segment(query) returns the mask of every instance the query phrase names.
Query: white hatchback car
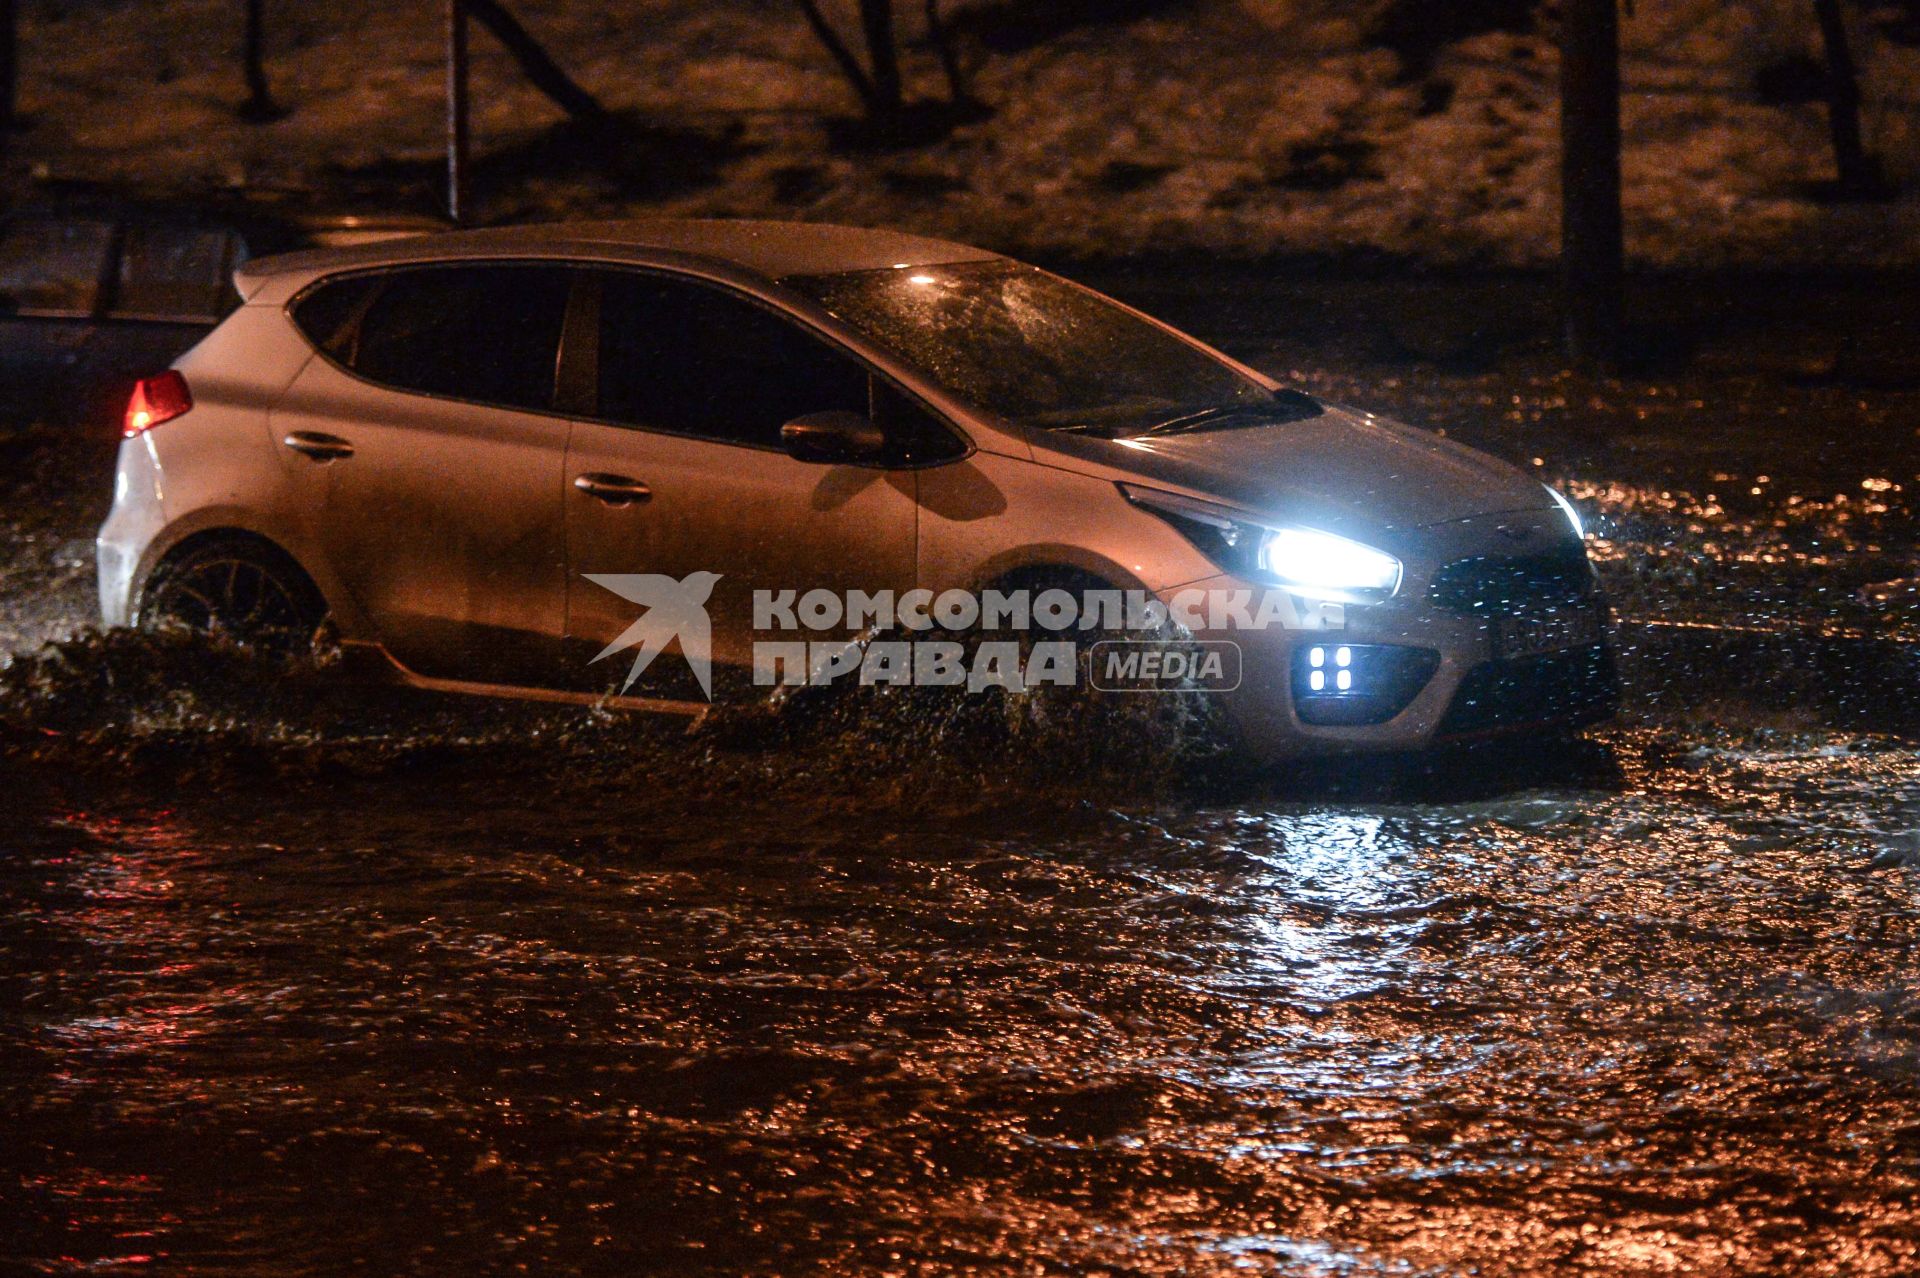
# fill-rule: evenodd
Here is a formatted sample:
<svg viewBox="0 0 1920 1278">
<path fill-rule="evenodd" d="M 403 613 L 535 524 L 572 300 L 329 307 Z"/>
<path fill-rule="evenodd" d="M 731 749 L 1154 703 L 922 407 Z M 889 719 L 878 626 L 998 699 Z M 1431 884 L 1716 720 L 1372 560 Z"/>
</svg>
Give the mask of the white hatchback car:
<svg viewBox="0 0 1920 1278">
<path fill-rule="evenodd" d="M 1610 714 L 1615 694 L 1604 607 L 1572 507 L 1521 471 L 1434 435 L 1314 401 L 1125 306 L 1038 269 L 968 246 L 883 231 L 744 221 L 657 221 L 499 229 L 257 260 L 236 275 L 244 304 L 168 372 L 143 382 L 129 407 L 112 510 L 97 540 L 102 617 L 109 626 L 178 623 L 267 637 L 332 632 L 378 651 L 401 679 L 433 687 L 590 702 L 623 692 L 624 662 L 595 662 L 632 630 L 637 605 L 596 578 L 635 573 L 703 583 L 715 683 L 730 696 L 755 687 L 756 591 L 935 592 L 1057 586 L 1175 599 L 1281 593 L 1308 622 L 1248 630 L 1203 608 L 1180 613 L 1199 641 L 1232 644 L 1235 670 L 1217 686 L 1246 749 L 1261 756 L 1411 747 L 1492 732 L 1579 726 Z M 703 702 L 686 661 L 657 660 L 629 701 L 682 708 Z"/>
</svg>

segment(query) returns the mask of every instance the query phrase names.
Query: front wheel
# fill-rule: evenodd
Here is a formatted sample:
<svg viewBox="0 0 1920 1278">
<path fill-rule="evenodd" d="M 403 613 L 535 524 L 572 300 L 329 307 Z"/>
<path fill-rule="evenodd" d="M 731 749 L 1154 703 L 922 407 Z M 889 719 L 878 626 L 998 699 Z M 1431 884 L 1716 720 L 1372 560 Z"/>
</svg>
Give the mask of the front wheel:
<svg viewBox="0 0 1920 1278">
<path fill-rule="evenodd" d="M 250 538 L 218 537 L 197 544 L 160 567 L 149 585 L 138 616 L 141 628 L 150 630 L 181 629 L 212 635 L 277 656 L 290 657 L 310 653 L 327 616 L 324 601 L 305 573 L 283 551 Z"/>
</svg>

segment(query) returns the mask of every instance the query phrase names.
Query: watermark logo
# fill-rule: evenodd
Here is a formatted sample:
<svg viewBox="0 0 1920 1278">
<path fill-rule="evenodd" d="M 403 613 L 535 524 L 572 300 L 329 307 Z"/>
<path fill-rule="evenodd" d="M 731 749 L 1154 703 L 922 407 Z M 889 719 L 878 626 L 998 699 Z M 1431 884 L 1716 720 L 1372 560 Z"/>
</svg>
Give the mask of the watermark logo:
<svg viewBox="0 0 1920 1278">
<path fill-rule="evenodd" d="M 1229 692 L 1241 683 L 1242 653 L 1238 644 L 1229 640 L 1187 641 L 1132 640 L 1101 640 L 1092 646 L 1089 665 L 1089 681 L 1096 690 L 1114 692 L 1153 692 L 1175 687 L 1212 692 Z"/>
<path fill-rule="evenodd" d="M 903 591 L 755 590 L 752 594 L 752 681 L 762 687 L 832 684 L 843 680 L 866 686 L 954 686 L 976 692 L 994 686 L 1018 693 L 1042 685 L 1073 686 L 1083 679 L 1100 691 L 1233 691 L 1241 682 L 1242 654 L 1239 644 L 1216 634 L 1274 628 L 1322 632 L 1344 628 L 1344 608 L 1337 602 L 1305 600 L 1283 591 L 1184 590 L 1165 600 L 1143 590 L 1098 589 L 1078 592 L 1055 588 L 1036 591 Z M 586 579 L 646 609 L 639 619 L 594 658 L 595 662 L 631 648 L 638 649 L 621 691 L 626 693 L 664 650 L 677 642 L 707 698 L 712 700 L 712 619 L 707 605 L 721 574 L 695 571 L 682 579 L 656 574 L 586 574 Z"/>
<path fill-rule="evenodd" d="M 586 579 L 646 609 L 642 616 L 591 660 L 596 662 L 632 647 L 639 648 L 620 692 L 627 692 L 668 645 L 677 641 L 707 699 L 712 700 L 711 664 L 712 644 L 712 623 L 706 605 L 722 574 L 698 570 L 681 579 L 659 574 L 586 574 Z"/>
</svg>

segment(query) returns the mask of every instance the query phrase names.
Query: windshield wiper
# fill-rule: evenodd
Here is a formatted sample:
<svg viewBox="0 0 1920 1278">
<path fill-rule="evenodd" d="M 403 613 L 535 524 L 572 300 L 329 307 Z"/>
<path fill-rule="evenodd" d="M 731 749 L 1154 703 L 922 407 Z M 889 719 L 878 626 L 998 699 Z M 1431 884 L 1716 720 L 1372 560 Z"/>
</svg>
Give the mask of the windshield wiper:
<svg viewBox="0 0 1920 1278">
<path fill-rule="evenodd" d="M 1296 421 L 1318 416 L 1326 410 L 1320 403 L 1305 393 L 1289 389 L 1273 391 L 1272 402 L 1216 405 L 1183 413 L 1137 430 L 1128 431 L 1109 423 L 1084 421 L 1047 428 L 1057 433 L 1086 435 L 1105 439 L 1120 438 L 1134 439 L 1192 431 L 1213 422 L 1236 417 L 1253 417 L 1267 423 Z"/>
<path fill-rule="evenodd" d="M 1325 410 L 1318 402 L 1304 393 L 1287 389 L 1274 392 L 1273 402 L 1267 404 L 1247 403 L 1228 405 L 1218 405 L 1184 414 L 1158 423 L 1134 434 L 1134 438 L 1186 432 L 1221 419 L 1240 416 L 1252 416 L 1275 422 L 1296 421 L 1320 415 Z"/>
<path fill-rule="evenodd" d="M 1179 433 L 1220 418 L 1243 414 L 1251 411 L 1248 405 L 1215 406 L 1181 415 L 1162 421 L 1134 434 L 1133 438 Z"/>
</svg>

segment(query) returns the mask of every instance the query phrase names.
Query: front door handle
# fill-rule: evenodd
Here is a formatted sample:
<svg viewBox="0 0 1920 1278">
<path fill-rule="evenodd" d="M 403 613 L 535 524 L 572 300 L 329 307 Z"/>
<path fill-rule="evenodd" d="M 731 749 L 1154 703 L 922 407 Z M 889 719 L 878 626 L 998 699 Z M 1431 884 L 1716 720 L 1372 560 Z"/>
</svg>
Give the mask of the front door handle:
<svg viewBox="0 0 1920 1278">
<path fill-rule="evenodd" d="M 332 435 L 318 432 L 294 431 L 285 436 L 282 442 L 287 447 L 316 460 L 324 462 L 351 457 L 354 453 L 354 447 L 348 440 Z"/>
<path fill-rule="evenodd" d="M 651 496 L 651 490 L 646 484 L 626 476 L 606 473 L 588 473 L 577 476 L 573 482 L 575 488 L 609 505 L 619 507 L 647 502 Z"/>
</svg>

